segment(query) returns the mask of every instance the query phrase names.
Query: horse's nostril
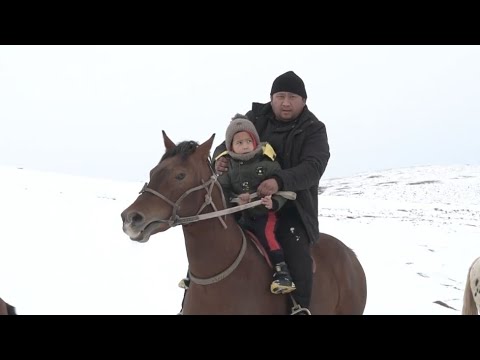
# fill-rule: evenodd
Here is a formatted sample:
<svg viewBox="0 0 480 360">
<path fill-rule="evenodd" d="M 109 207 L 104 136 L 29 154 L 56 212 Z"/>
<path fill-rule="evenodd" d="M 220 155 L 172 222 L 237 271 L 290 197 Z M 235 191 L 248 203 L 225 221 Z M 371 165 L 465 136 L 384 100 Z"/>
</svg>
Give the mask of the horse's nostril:
<svg viewBox="0 0 480 360">
<path fill-rule="evenodd" d="M 134 225 L 142 222 L 143 220 L 143 216 L 138 213 L 134 213 L 130 215 L 131 221 L 131 223 Z"/>
<path fill-rule="evenodd" d="M 144 217 L 141 213 L 134 211 L 123 211 L 121 215 L 122 220 L 124 224 L 129 224 L 134 226 L 139 224 L 143 222 L 144 221 Z"/>
</svg>

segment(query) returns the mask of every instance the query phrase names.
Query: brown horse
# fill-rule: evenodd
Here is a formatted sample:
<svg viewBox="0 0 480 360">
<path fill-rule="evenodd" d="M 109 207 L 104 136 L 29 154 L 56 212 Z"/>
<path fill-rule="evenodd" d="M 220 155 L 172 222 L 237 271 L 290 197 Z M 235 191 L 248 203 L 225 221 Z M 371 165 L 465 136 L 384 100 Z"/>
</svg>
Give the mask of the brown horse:
<svg viewBox="0 0 480 360">
<path fill-rule="evenodd" d="M 2 299 L 0 297 L 0 315 L 17 315 L 16 312 L 15 307 L 7 303 Z"/>
<path fill-rule="evenodd" d="M 462 315 L 480 315 L 480 257 L 473 261 L 468 271 L 465 285 L 464 296 L 463 302 Z"/>
<path fill-rule="evenodd" d="M 183 314 L 291 314 L 288 295 L 275 295 L 269 291 L 272 275 L 272 270 L 253 242 L 246 240 L 244 233 L 237 224 L 233 215 L 229 214 L 222 191 L 209 161 L 209 155 L 215 134 L 208 140 L 200 145 L 193 141 L 186 141 L 176 145 L 162 132 L 166 151 L 159 163 L 150 172 L 150 182 L 146 184 L 134 202 L 122 212 L 123 230 L 133 241 L 145 242 L 154 234 L 168 230 L 172 226 L 182 224 L 191 280 L 184 302 Z M 363 314 L 367 294 L 365 273 L 354 252 L 339 240 L 327 234 L 320 234 L 320 240 L 312 248 L 311 254 L 315 269 L 310 310 L 312 314 Z"/>
</svg>

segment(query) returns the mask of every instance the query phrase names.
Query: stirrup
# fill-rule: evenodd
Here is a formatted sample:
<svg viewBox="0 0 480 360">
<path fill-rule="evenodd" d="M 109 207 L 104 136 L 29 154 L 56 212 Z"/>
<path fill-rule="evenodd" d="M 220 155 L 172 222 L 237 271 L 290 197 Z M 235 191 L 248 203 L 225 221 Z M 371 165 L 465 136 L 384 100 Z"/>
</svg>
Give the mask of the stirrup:
<svg viewBox="0 0 480 360">
<path fill-rule="evenodd" d="M 296 303 L 294 299 L 292 297 L 292 301 L 293 301 L 295 305 L 291 308 L 292 313 L 289 315 L 311 315 L 311 313 L 309 309 L 307 308 L 301 307 L 300 304 Z"/>
</svg>

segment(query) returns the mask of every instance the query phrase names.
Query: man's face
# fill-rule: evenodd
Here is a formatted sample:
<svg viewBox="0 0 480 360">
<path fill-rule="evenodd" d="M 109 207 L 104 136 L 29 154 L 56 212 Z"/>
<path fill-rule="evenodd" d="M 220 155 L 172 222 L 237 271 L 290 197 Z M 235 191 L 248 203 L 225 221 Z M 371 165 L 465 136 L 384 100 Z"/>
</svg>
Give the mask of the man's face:
<svg viewBox="0 0 480 360">
<path fill-rule="evenodd" d="M 294 120 L 298 117 L 303 110 L 306 103 L 306 99 L 304 99 L 300 96 L 296 94 L 288 92 L 276 92 L 271 97 L 271 103 L 273 111 L 277 120 L 286 122 Z"/>
</svg>

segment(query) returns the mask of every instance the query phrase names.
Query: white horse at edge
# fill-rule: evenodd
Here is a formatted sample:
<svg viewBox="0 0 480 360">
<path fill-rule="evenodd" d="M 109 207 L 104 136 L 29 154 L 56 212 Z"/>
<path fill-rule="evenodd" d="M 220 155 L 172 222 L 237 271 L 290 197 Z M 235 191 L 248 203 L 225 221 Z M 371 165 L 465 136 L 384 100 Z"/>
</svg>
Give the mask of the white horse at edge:
<svg viewBox="0 0 480 360">
<path fill-rule="evenodd" d="M 465 287 L 463 303 L 462 315 L 480 315 L 480 257 L 475 259 L 471 265 L 468 272 Z"/>
</svg>

